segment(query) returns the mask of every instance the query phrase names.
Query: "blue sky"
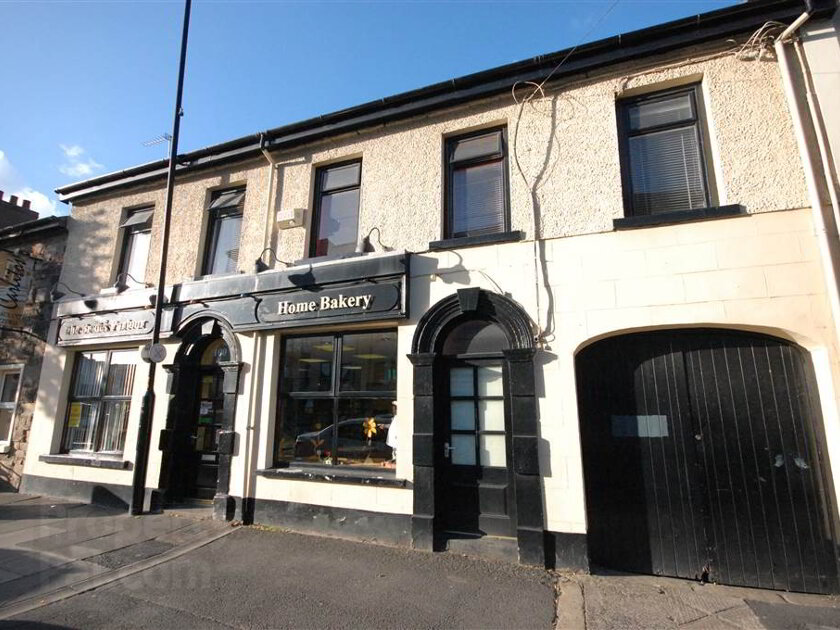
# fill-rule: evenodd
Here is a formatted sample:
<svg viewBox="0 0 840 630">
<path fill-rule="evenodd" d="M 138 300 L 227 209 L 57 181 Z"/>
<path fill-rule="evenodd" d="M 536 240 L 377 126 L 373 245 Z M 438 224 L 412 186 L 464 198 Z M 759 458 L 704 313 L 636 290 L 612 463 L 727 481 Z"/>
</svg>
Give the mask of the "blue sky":
<svg viewBox="0 0 840 630">
<path fill-rule="evenodd" d="M 572 46 L 582 41 L 590 41 L 734 4 L 733 0 L 709 1 L 682 0 L 488 1 L 232 1 L 194 0 L 186 75 L 180 153 L 451 78 Z M 0 190 L 29 198 L 42 214 L 67 213 L 67 207 L 55 201 L 55 187 L 165 157 L 167 144 L 145 147 L 143 142 L 171 130 L 183 1 L 0 0 L 0 53 L 3 96 L 0 100 Z"/>
</svg>

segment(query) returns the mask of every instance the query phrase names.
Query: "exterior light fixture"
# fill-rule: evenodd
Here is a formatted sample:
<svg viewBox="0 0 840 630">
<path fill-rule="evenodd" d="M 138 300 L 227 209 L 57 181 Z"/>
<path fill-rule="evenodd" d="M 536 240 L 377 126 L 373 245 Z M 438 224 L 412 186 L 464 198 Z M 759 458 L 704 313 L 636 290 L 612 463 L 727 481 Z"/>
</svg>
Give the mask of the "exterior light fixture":
<svg viewBox="0 0 840 630">
<path fill-rule="evenodd" d="M 261 253 L 255 262 L 255 273 L 259 273 L 270 269 L 270 267 L 264 262 L 263 257 L 266 252 L 269 252 L 274 260 L 281 263 L 287 267 L 291 267 L 291 263 L 285 261 L 280 259 L 274 251 L 274 250 L 267 246 Z"/>
<path fill-rule="evenodd" d="M 86 296 L 82 293 L 71 288 L 65 283 L 61 281 L 57 281 L 50 291 L 50 301 L 55 302 L 62 298 L 67 294 L 57 289 L 60 285 L 63 287 L 69 292 L 82 298 L 84 305 L 91 309 L 96 308 L 98 303 L 96 298 Z"/>
<path fill-rule="evenodd" d="M 359 254 L 375 252 L 376 250 L 371 241 L 371 236 L 375 230 L 377 233 L 377 242 L 381 250 L 385 252 L 389 252 L 394 251 L 394 248 L 383 244 L 381 241 L 381 230 L 375 226 L 369 231 L 367 235 L 360 240 L 355 250 L 355 253 Z"/>
<path fill-rule="evenodd" d="M 126 281 L 126 278 L 130 279 L 139 285 L 143 285 L 141 286 L 146 287 L 152 286 L 150 284 L 140 281 L 128 272 L 122 272 L 117 275 L 115 282 L 112 287 L 118 291 L 116 292 L 121 293 L 130 287 L 129 286 Z"/>
</svg>

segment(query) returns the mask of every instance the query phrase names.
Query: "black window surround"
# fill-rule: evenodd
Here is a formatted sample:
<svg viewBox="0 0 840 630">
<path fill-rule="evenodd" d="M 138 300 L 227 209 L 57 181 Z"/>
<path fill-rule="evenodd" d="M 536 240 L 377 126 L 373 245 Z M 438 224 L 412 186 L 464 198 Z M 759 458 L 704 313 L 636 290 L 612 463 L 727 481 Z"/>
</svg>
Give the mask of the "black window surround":
<svg viewBox="0 0 840 630">
<path fill-rule="evenodd" d="M 129 286 L 135 283 L 144 281 L 154 210 L 153 206 L 145 207 L 127 210 L 125 220 L 119 225 L 122 232 L 122 243 L 117 273 L 117 277 L 121 274 L 131 274 L 134 278 L 125 278 L 124 282 Z M 142 263 L 137 265 L 138 255 Z M 145 247 L 145 251 L 141 250 Z"/>
<path fill-rule="evenodd" d="M 357 247 L 361 186 L 362 158 L 357 158 L 322 166 L 317 168 L 315 178 L 314 209 L 311 224 L 311 235 L 308 253 L 310 258 L 340 257 L 344 255 L 353 254 Z M 355 205 L 354 225 L 352 227 L 353 238 L 344 243 L 332 245 L 322 232 L 321 220 L 331 208 L 333 200 L 342 200 L 349 207 Z M 337 231 L 348 226 L 337 225 Z M 349 167 L 357 166 L 355 170 Z M 341 210 L 340 205 L 337 210 Z"/>
<path fill-rule="evenodd" d="M 505 126 L 481 130 L 446 138 L 444 154 L 445 174 L 445 220 L 444 241 L 466 237 L 473 237 L 510 232 L 509 180 L 507 158 L 507 129 Z M 486 171 L 470 182 L 467 178 L 469 172 L 476 173 L 480 169 Z M 477 227 L 469 227 L 469 218 L 485 224 Z M 486 203 L 495 193 L 496 197 L 495 204 Z M 473 200 L 467 193 L 475 194 L 479 199 Z M 477 201 L 479 207 L 469 207 Z"/>
<path fill-rule="evenodd" d="M 393 389 L 366 389 L 344 379 L 347 366 L 343 354 L 359 350 L 348 346 L 360 342 L 359 337 L 367 335 L 393 335 L 394 353 L 392 358 L 395 371 L 396 359 L 396 329 L 382 329 L 316 333 L 286 336 L 283 341 L 281 355 L 282 376 L 279 385 L 277 424 L 274 440 L 274 470 L 283 470 L 273 476 L 297 476 L 314 480 L 330 471 L 352 477 L 368 475 L 394 477 L 394 471 L 366 464 L 350 463 L 354 457 L 349 453 L 359 440 L 347 439 L 343 432 L 352 430 L 360 434 L 363 428 L 359 418 L 340 420 L 342 413 L 341 405 L 374 401 L 377 406 L 390 408 L 390 403 L 396 400 L 396 376 L 393 377 Z M 298 413 L 300 403 L 311 412 L 324 414 L 324 420 L 330 425 L 297 435 L 292 452 L 282 454 L 287 426 Z M 320 350 L 327 359 L 311 356 L 293 358 L 289 346 L 290 342 L 308 340 L 319 342 L 313 348 Z M 307 375 L 301 381 L 289 376 L 289 371 L 303 370 L 305 365 L 328 364 L 329 372 L 321 375 L 323 380 Z M 385 437 L 389 428 L 377 423 L 377 458 L 384 458 Z M 382 414 L 365 413 L 365 417 L 382 418 Z M 347 464 L 339 463 L 344 456 L 347 444 Z M 376 360 L 379 356 L 370 353 L 370 358 Z M 302 386 L 295 387 L 294 382 L 299 382 Z M 295 422 L 295 430 L 302 428 Z M 368 435 L 368 447 L 372 441 Z M 316 457 L 319 461 L 307 461 Z"/>
<path fill-rule="evenodd" d="M 202 275 L 207 276 L 229 273 L 236 273 L 237 269 L 239 245 L 241 234 L 241 226 L 245 194 L 245 187 L 239 187 L 212 192 L 211 201 L 208 208 L 207 239 L 202 266 Z M 236 244 L 235 255 L 229 253 L 226 265 L 233 268 L 221 269 L 217 256 L 222 234 L 227 228 L 234 237 Z"/>
<path fill-rule="evenodd" d="M 712 207 L 714 202 L 710 163 L 705 139 L 706 131 L 700 87 L 699 83 L 618 100 L 617 111 L 620 157 L 625 217 L 651 216 L 655 214 L 697 210 Z M 682 157 L 682 168 L 669 168 L 667 157 Z M 644 190 L 654 182 L 672 185 L 664 190 Z M 680 148 L 676 147 L 677 134 L 680 141 Z M 657 112 L 656 105 L 665 106 Z M 648 173 L 652 173 L 654 177 L 646 179 Z M 633 146 L 637 147 L 634 158 Z M 680 194 L 688 199 L 679 199 Z"/>
</svg>

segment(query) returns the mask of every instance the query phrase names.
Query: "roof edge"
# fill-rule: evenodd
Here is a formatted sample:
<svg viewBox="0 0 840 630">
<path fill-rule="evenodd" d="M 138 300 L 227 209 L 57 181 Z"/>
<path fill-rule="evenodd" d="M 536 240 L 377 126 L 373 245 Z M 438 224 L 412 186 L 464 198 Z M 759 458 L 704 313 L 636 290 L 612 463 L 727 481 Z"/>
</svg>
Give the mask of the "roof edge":
<svg viewBox="0 0 840 630">
<path fill-rule="evenodd" d="M 574 48 L 567 49 L 478 72 L 333 112 L 206 147 L 177 156 L 176 172 L 180 173 L 257 156 L 263 146 L 270 150 L 285 149 L 335 135 L 390 122 L 492 96 L 507 91 L 515 81 L 540 81 Z M 830 16 L 835 10 L 834 0 L 760 0 L 743 3 L 579 45 L 560 71 L 553 75 L 553 80 L 626 61 L 639 59 L 749 31 L 770 20 L 792 20 L 807 10 L 816 18 Z M 124 187 L 143 184 L 166 176 L 168 158 L 102 175 L 54 189 L 61 202 L 71 202 Z"/>
</svg>

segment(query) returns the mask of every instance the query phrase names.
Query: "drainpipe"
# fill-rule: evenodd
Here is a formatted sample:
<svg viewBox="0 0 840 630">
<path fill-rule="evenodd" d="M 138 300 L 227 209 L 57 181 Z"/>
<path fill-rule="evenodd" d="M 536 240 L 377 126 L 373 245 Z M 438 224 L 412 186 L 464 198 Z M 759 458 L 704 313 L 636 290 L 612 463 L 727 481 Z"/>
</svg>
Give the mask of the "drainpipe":
<svg viewBox="0 0 840 630">
<path fill-rule="evenodd" d="M 265 133 L 260 133 L 260 149 L 269 164 L 269 175 L 265 198 L 266 216 L 266 223 L 264 233 L 264 242 L 261 251 L 265 251 L 265 248 L 271 247 L 272 227 L 274 220 L 274 214 L 271 202 L 275 179 L 275 171 L 279 168 L 279 164 L 273 157 L 266 147 L 267 143 Z"/>
<path fill-rule="evenodd" d="M 784 90 L 791 114 L 794 130 L 802 161 L 823 268 L 827 292 L 833 318 L 836 342 L 840 346 L 840 284 L 838 284 L 838 269 L 840 261 L 836 216 L 840 216 L 834 191 L 827 151 L 823 144 L 823 130 L 809 86 L 807 67 L 802 67 L 810 111 L 808 117 L 804 112 L 794 86 L 789 49 L 786 45 L 786 40 L 790 39 L 794 32 L 809 19 L 811 13 L 806 11 L 781 33 L 775 42 L 774 46 L 779 65 Z M 806 125 L 809 121 L 813 126 L 820 150 L 823 170 L 827 179 L 826 183 L 831 195 L 833 212 L 829 212 L 824 205 L 820 195 L 818 175 L 812 160 L 806 135 Z"/>
</svg>

